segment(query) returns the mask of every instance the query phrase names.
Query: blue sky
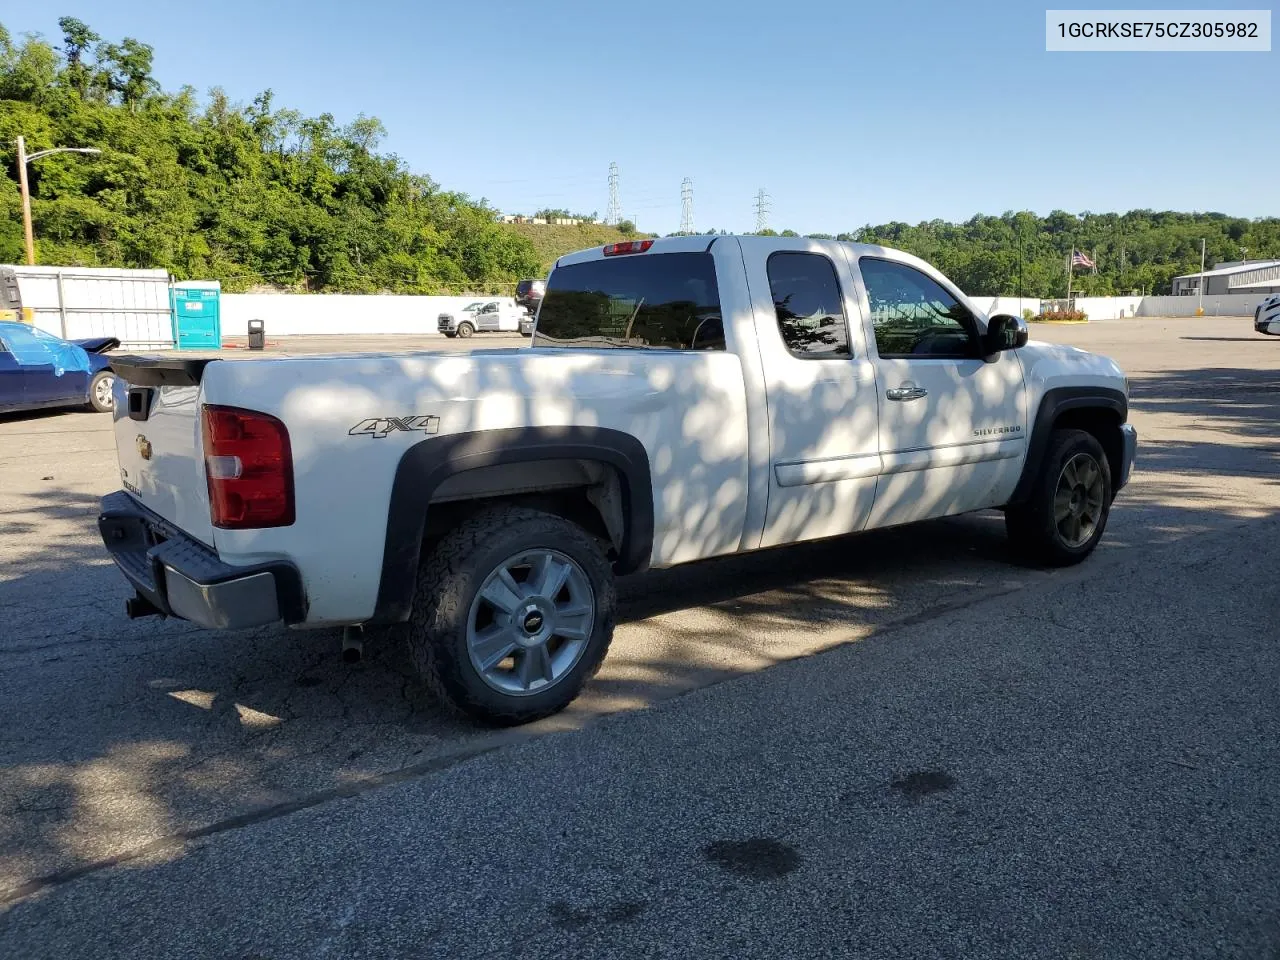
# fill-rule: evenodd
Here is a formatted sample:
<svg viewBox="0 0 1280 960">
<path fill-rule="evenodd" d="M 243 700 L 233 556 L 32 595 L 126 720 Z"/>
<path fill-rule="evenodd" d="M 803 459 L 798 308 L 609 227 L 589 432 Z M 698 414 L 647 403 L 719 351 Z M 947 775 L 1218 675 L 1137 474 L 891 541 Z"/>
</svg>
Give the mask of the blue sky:
<svg viewBox="0 0 1280 960">
<path fill-rule="evenodd" d="M 681 178 L 693 179 L 696 228 L 754 230 L 753 198 L 762 186 L 772 198 L 771 227 L 836 233 L 887 220 L 958 219 L 1010 209 L 1104 211 L 1138 208 L 1213 210 L 1247 217 L 1280 216 L 1280 53 L 1045 53 L 1044 5 L 894 2 L 716 3 L 662 0 L 429 3 L 371 0 L 361 4 L 271 0 L 186 3 L 186 15 L 137 0 L 52 0 L 8 7 L 0 19 L 14 35 L 32 31 L 58 41 L 57 17 L 76 15 L 110 40 L 132 35 L 156 47 L 155 75 L 166 89 L 221 86 L 238 102 L 271 87 L 278 104 L 347 121 L 363 112 L 381 118 L 389 133 L 382 147 L 439 182 L 514 213 L 549 206 L 606 213 L 608 164 L 620 164 L 622 209 L 645 230 L 668 232 L 679 227 Z"/>
</svg>

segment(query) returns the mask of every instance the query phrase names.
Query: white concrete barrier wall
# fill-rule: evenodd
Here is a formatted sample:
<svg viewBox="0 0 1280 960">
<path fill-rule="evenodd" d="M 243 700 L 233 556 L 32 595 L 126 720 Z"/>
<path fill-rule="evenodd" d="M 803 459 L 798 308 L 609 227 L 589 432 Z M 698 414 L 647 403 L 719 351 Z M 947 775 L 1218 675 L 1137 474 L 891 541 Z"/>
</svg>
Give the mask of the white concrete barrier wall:
<svg viewBox="0 0 1280 960">
<path fill-rule="evenodd" d="M 1134 297 L 1108 296 L 1106 297 L 1083 297 L 1075 299 L 1074 308 L 1084 312 L 1090 321 L 1116 319 L 1135 316 L 1144 298 L 1139 296 Z"/>
<path fill-rule="evenodd" d="M 998 314 L 1006 314 L 1021 317 L 1024 310 L 1031 310 L 1033 314 L 1038 314 L 1042 308 L 1040 299 L 999 296 L 994 297 L 976 296 L 968 296 L 969 300 L 989 317 Z"/>
<path fill-rule="evenodd" d="M 1204 295 L 1202 305 L 1206 316 L 1252 317 L 1259 303 L 1269 294 Z M 1138 310 L 1138 316 L 1193 317 L 1201 303 L 1197 296 L 1150 296 L 1143 298 Z"/>
<path fill-rule="evenodd" d="M 223 294 L 221 300 L 221 331 L 223 337 L 246 337 L 249 319 L 263 320 L 267 338 L 301 335 L 372 335 L 385 334 L 438 336 L 437 317 L 441 312 L 455 312 L 477 300 L 500 300 L 513 305 L 513 298 L 475 296 L 354 295 Z"/>
</svg>

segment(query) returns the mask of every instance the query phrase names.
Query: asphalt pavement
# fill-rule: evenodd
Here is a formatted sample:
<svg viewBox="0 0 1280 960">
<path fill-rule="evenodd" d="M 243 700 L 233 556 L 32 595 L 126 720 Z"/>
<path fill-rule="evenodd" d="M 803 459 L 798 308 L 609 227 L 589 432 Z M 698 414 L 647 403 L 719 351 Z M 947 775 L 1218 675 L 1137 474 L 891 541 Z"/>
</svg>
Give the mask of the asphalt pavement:
<svg viewBox="0 0 1280 960">
<path fill-rule="evenodd" d="M 9 626 L 0 637 L 0 954 L 18 957 L 721 956 L 1273 956 L 1280 952 L 1280 872 L 1277 534 L 1280 530 L 1280 341 L 1250 335 L 1246 320 L 1198 320 L 1039 328 L 1034 333 L 1115 355 L 1134 377 L 1133 419 L 1143 434 L 1138 474 L 1117 503 L 1103 548 L 1082 567 L 1050 573 L 1012 564 L 994 513 L 629 578 L 613 654 L 587 696 L 565 715 L 515 732 L 482 732 L 445 718 L 416 685 L 393 637 L 354 670 L 338 662 L 334 635 L 267 630 L 217 635 L 170 623 L 122 621 L 120 587 L 91 535 L 94 498 L 114 482 L 109 434 L 96 418 L 79 414 L 0 420 L 0 610 Z"/>
</svg>

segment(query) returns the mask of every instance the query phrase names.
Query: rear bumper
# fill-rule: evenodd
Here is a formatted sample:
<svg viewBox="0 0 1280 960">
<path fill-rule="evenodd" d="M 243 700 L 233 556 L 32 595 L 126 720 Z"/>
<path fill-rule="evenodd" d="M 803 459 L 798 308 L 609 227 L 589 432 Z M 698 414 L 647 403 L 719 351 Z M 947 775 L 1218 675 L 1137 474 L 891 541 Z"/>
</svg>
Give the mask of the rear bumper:
<svg viewBox="0 0 1280 960">
<path fill-rule="evenodd" d="M 1136 460 L 1137 444 L 1137 430 L 1132 424 L 1126 423 L 1120 426 L 1122 438 L 1120 477 L 1113 487 L 1117 491 L 1124 487 L 1129 481 Z"/>
<path fill-rule="evenodd" d="M 296 623 L 306 619 L 306 601 L 297 567 L 282 561 L 245 567 L 229 565 L 220 560 L 214 552 L 147 509 L 123 491 L 102 498 L 98 528 L 110 556 L 144 602 L 132 601 L 129 606 L 130 617 L 151 613 L 182 618 L 208 628 L 235 629 L 277 622 Z"/>
</svg>

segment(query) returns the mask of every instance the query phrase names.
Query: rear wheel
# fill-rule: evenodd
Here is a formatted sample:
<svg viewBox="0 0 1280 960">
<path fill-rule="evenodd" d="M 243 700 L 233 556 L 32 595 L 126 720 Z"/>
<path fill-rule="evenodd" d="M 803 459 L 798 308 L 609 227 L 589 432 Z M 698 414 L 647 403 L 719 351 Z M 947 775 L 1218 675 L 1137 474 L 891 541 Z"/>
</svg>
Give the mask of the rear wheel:
<svg viewBox="0 0 1280 960">
<path fill-rule="evenodd" d="M 1030 561 L 1050 566 L 1066 566 L 1081 562 L 1094 550 L 1105 529 L 1112 500 L 1112 483 L 1108 461 L 1097 439 L 1085 430 L 1054 430 L 1039 474 L 1025 503 L 1008 506 L 1005 512 L 1006 529 L 1014 547 Z"/>
<path fill-rule="evenodd" d="M 457 336 L 461 338 L 469 338 L 474 334 L 475 330 L 473 326 L 470 323 L 464 322 L 459 324 L 457 331 Z"/>
<path fill-rule="evenodd" d="M 425 682 L 452 708 L 472 718 L 498 725 L 526 723 L 557 712 L 574 700 L 602 663 L 614 631 L 615 597 L 612 567 L 599 542 L 576 525 L 560 517 L 523 507 L 505 506 L 485 509 L 442 538 L 422 560 L 408 633 L 414 663 Z"/>
<path fill-rule="evenodd" d="M 113 408 L 113 390 L 115 378 L 113 372 L 109 369 L 98 372 L 93 378 L 90 385 L 89 395 L 90 401 L 89 405 L 95 412 L 110 412 Z"/>
</svg>

